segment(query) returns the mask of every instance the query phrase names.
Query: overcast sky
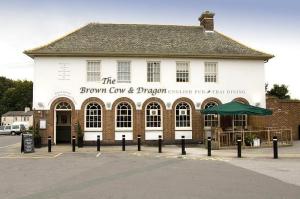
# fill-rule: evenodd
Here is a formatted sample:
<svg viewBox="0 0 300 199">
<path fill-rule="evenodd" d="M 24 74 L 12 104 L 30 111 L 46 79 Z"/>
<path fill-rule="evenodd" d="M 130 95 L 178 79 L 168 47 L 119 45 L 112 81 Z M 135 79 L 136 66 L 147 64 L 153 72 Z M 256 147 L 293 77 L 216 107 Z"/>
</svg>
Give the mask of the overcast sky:
<svg viewBox="0 0 300 199">
<path fill-rule="evenodd" d="M 270 84 L 276 83 L 289 85 L 292 98 L 300 98 L 300 66 L 298 61 L 300 54 L 300 1 L 296 0 L 176 0 L 100 0 L 96 1 L 92 0 L 53 0 L 49 1 L 35 0 L 10 0 L 0 2 L 0 75 L 15 79 L 27 79 L 32 80 L 33 74 L 33 60 L 22 53 L 24 50 L 39 46 L 47 43 L 90 22 L 111 23 L 133 23 L 164 24 L 199 25 L 198 18 L 203 11 L 208 10 L 215 12 L 215 29 L 253 48 L 275 55 L 266 65 L 266 81 Z"/>
</svg>

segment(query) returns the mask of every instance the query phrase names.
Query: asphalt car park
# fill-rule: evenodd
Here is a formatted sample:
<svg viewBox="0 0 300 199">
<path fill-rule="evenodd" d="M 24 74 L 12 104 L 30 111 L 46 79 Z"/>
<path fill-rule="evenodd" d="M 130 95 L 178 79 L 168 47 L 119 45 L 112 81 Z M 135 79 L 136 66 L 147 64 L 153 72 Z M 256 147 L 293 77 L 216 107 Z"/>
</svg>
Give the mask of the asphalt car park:
<svg viewBox="0 0 300 199">
<path fill-rule="evenodd" d="M 157 154 L 157 148 L 143 146 L 141 152 L 137 152 L 136 146 L 127 147 L 125 152 L 121 150 L 121 146 L 109 147 L 102 147 L 100 152 L 97 152 L 95 147 L 85 147 L 81 149 L 76 148 L 76 152 L 72 152 L 71 145 L 54 146 L 51 153 L 47 153 L 47 147 L 42 148 L 31 154 L 20 154 L 20 136 L 0 136 L 0 154 L 11 153 L 15 154 L 14 158 L 7 158 L 3 155 L 0 159 L 0 169 L 2 173 L 0 177 L 0 198 L 15 199 L 71 198 L 75 199 L 86 198 L 176 198 L 273 198 L 299 198 L 300 188 L 292 182 L 288 183 L 266 175 L 262 172 L 255 171 L 255 167 L 249 168 L 248 167 L 259 159 L 245 158 L 239 159 L 232 157 L 222 158 L 213 155 L 218 152 L 214 150 L 211 158 L 206 157 L 205 149 L 187 148 L 187 156 L 180 156 L 180 147 L 174 146 L 164 146 L 163 153 Z M 259 158 L 260 161 L 270 162 L 275 169 L 277 165 L 286 168 L 289 164 L 289 159 L 272 160 L 271 158 Z M 268 170 L 268 166 L 261 167 L 256 163 L 256 168 Z M 290 164 L 295 164 L 300 159 L 294 159 Z M 241 167 L 239 162 L 245 165 Z"/>
<path fill-rule="evenodd" d="M 6 148 L 14 144 L 20 143 L 21 139 L 21 137 L 19 136 L 2 135 L 1 135 L 0 136 L 0 149 Z"/>
</svg>

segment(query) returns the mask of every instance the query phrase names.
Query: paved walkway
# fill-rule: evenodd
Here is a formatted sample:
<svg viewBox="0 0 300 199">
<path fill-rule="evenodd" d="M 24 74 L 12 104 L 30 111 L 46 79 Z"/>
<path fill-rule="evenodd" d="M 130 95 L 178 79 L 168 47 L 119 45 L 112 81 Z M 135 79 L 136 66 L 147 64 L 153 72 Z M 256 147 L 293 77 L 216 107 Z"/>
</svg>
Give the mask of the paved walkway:
<svg viewBox="0 0 300 199">
<path fill-rule="evenodd" d="M 162 151 L 164 153 L 158 153 L 158 146 L 142 146 L 142 151 L 138 152 L 136 145 L 126 146 L 126 153 L 138 156 L 151 156 L 158 157 L 179 158 L 194 159 L 201 158 L 199 159 L 207 158 L 207 150 L 202 145 L 196 146 L 187 146 L 186 149 L 187 155 L 183 156 L 181 154 L 181 147 L 174 145 L 167 145 L 163 146 Z M 20 154 L 20 142 L 15 144 L 0 148 L 0 158 L 27 157 L 57 157 L 65 153 L 72 153 L 72 145 L 60 145 L 52 146 L 52 153 L 48 153 L 48 148 L 44 147 L 37 149 L 35 149 L 35 153 L 29 154 Z M 273 148 L 254 148 L 252 149 L 242 149 L 242 159 L 249 158 L 262 158 L 273 159 Z M 293 146 L 279 148 L 279 158 L 300 159 L 300 141 L 295 141 Z M 237 157 L 237 153 L 236 149 L 230 149 L 224 150 L 212 150 L 212 156 L 208 158 L 213 158 L 221 160 L 227 160 L 232 159 Z M 123 152 L 121 146 L 101 146 L 101 153 L 116 153 Z M 82 148 L 76 147 L 76 153 L 93 153 L 98 154 L 95 146 L 86 146 Z"/>
</svg>

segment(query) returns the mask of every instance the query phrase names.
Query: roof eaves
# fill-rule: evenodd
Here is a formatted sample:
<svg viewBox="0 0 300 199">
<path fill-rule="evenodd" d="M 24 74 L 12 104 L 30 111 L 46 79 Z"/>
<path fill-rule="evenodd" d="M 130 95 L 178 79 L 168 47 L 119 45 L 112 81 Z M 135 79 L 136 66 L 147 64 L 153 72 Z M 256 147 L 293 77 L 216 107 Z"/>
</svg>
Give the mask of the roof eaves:
<svg viewBox="0 0 300 199">
<path fill-rule="evenodd" d="M 239 44 L 244 47 L 252 50 L 253 51 L 263 54 L 262 58 L 263 57 L 265 57 L 265 61 L 267 61 L 272 58 L 275 57 L 274 55 L 260 51 L 250 47 L 230 37 L 220 32 L 216 31 L 215 32 L 228 39 L 229 40 L 230 40 Z"/>
<path fill-rule="evenodd" d="M 86 24 L 68 33 L 67 33 L 56 39 L 51 41 L 44 45 L 36 47 L 37 48 L 34 48 L 23 51 L 23 53 L 27 55 L 32 58 L 36 57 L 34 55 L 34 53 L 37 51 L 44 48 L 49 47 L 49 46 L 62 40 L 66 37 L 75 33 L 85 27 L 91 24 L 92 24 L 94 23 L 90 23 Z"/>
<path fill-rule="evenodd" d="M 107 52 L 103 53 L 99 52 L 75 53 L 71 52 L 51 53 L 40 52 L 38 53 L 28 53 L 27 55 L 34 58 L 35 57 L 144 57 L 155 58 L 153 57 L 160 58 L 203 58 L 218 59 L 216 58 L 223 59 L 239 59 L 260 60 L 268 60 L 275 56 L 267 54 L 257 55 L 253 55 L 231 54 L 170 54 L 166 53 L 154 54 L 140 54 L 134 53 L 110 52 L 112 53 Z"/>
</svg>

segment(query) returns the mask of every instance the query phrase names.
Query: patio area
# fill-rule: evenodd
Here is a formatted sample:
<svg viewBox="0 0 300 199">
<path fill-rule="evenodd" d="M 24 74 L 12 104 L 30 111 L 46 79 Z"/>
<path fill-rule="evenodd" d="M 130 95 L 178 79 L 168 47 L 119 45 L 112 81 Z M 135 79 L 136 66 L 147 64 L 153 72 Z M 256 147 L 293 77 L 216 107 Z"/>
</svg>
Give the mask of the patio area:
<svg viewBox="0 0 300 199">
<path fill-rule="evenodd" d="M 228 103 L 219 105 L 212 106 L 202 110 L 201 111 L 205 116 L 206 121 L 210 121 L 210 128 L 206 128 L 205 134 L 206 133 L 205 137 L 211 137 L 213 141 L 213 148 L 217 149 L 234 147 L 237 143 L 237 139 L 241 138 L 243 147 L 267 147 L 272 146 L 273 141 L 273 137 L 277 136 L 278 143 L 280 146 L 287 145 L 292 145 L 293 140 L 292 133 L 292 129 L 286 128 L 275 128 L 271 127 L 261 128 L 254 128 L 248 124 L 248 116 L 254 115 L 255 116 L 265 116 L 272 115 L 272 111 L 268 109 L 250 105 L 246 103 L 235 101 L 233 101 Z"/>
<path fill-rule="evenodd" d="M 247 148 L 256 147 L 271 147 L 273 143 L 273 137 L 276 136 L 278 140 L 278 146 L 288 146 L 293 144 L 292 133 L 292 129 L 282 128 L 267 128 L 263 129 L 245 130 L 241 129 L 241 130 L 223 130 L 217 127 L 218 128 L 212 128 L 211 132 L 211 136 L 214 143 L 213 145 L 215 149 L 218 149 L 235 147 L 237 142 L 237 138 L 241 138 L 242 140 L 243 147 L 249 147 Z"/>
</svg>

